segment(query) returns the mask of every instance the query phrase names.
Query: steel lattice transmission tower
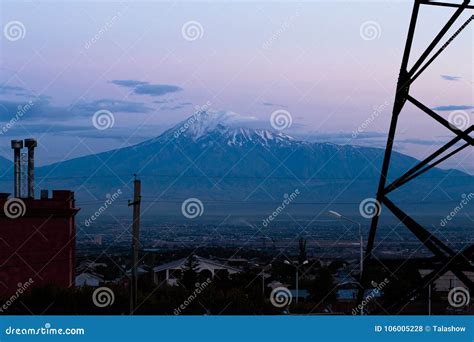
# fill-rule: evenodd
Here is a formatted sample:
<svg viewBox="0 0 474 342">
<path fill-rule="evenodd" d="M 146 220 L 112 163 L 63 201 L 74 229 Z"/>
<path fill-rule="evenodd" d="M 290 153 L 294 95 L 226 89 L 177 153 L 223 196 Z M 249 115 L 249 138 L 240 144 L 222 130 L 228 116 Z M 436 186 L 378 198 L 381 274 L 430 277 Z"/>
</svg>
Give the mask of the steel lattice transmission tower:
<svg viewBox="0 0 474 342">
<path fill-rule="evenodd" d="M 474 125 L 470 125 L 468 117 L 467 127 L 456 127 L 432 110 L 410 95 L 410 86 L 427 68 L 474 19 L 473 13 L 474 6 L 469 0 L 456 3 L 421 0 L 415 0 L 410 22 L 397 85 L 392 116 L 376 199 L 380 208 L 384 206 L 394 214 L 396 218 L 412 232 L 420 242 L 432 252 L 435 258 L 432 265 L 432 271 L 414 288 L 407 292 L 405 297 L 390 307 L 393 309 L 406 303 L 439 277 L 449 270 L 469 288 L 470 292 L 474 294 L 474 284 L 464 272 L 468 271 L 474 271 L 473 263 L 463 254 L 453 250 L 402 210 L 387 197 L 388 194 L 428 171 L 467 147 L 473 147 L 473 139 L 471 135 Z M 455 137 L 451 140 L 394 181 L 388 184 L 387 177 L 391 162 L 394 141 L 397 129 L 398 118 L 407 101 L 411 103 L 438 123 L 454 133 Z M 414 62 L 412 68 L 408 67 L 415 30 L 420 9 L 426 6 L 440 6 L 454 12 L 424 51 Z M 368 277 L 379 217 L 380 210 L 372 219 L 365 255 L 363 270 L 360 281 L 361 286 L 358 296 L 358 304 L 363 302 L 365 289 L 369 281 Z M 455 24 L 460 24 L 459 29 L 441 46 L 440 42 L 445 39 L 446 34 Z M 467 21 L 458 23 L 460 17 L 463 12 L 469 12 L 471 15 Z"/>
</svg>

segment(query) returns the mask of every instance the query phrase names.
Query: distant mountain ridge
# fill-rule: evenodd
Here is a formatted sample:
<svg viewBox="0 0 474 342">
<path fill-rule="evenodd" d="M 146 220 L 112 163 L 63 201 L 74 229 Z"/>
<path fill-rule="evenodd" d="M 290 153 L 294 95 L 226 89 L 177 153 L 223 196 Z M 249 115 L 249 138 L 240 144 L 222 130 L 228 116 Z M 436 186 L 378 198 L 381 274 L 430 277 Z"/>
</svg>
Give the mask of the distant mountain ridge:
<svg viewBox="0 0 474 342">
<path fill-rule="evenodd" d="M 284 195 L 298 189 L 301 194 L 296 201 L 305 202 L 324 202 L 331 203 L 346 202 L 357 203 L 365 198 L 375 196 L 383 154 L 383 149 L 326 143 L 313 143 L 297 140 L 281 132 L 241 127 L 238 114 L 225 112 L 202 112 L 199 116 L 185 120 L 157 137 L 133 146 L 69 160 L 38 168 L 38 187 L 74 189 L 77 193 L 78 203 L 100 199 L 120 187 L 127 198 L 131 198 L 131 179 L 134 172 L 142 178 L 143 197 L 159 201 L 179 201 L 192 196 L 217 203 L 234 201 L 235 205 L 250 203 L 281 201 Z M 394 198 L 411 201 L 441 201 L 456 198 L 474 183 L 474 178 L 460 171 L 432 169 L 425 176 L 413 182 L 414 187 L 404 187 L 393 194 Z M 416 163 L 417 159 L 395 152 L 392 157 L 392 168 L 389 178 L 394 179 Z"/>
<path fill-rule="evenodd" d="M 5 158 L 0 156 L 0 178 L 9 178 L 10 174 L 13 172 L 12 169 L 13 163 L 9 160 Z M 2 190 L 5 191 L 6 193 L 6 190 Z"/>
</svg>

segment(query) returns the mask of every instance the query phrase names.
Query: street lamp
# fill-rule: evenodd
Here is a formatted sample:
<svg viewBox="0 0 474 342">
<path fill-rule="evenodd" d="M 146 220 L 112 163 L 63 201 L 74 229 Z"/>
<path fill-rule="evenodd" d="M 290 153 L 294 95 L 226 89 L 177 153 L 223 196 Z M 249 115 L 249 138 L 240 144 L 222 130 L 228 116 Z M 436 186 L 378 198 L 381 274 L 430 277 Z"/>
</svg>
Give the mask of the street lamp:
<svg viewBox="0 0 474 342">
<path fill-rule="evenodd" d="M 339 219 L 345 220 L 354 224 L 358 225 L 360 242 L 360 277 L 362 277 L 363 267 L 363 237 L 360 223 L 349 218 L 343 215 L 336 211 L 330 210 L 327 212 L 332 216 Z"/>
<path fill-rule="evenodd" d="M 253 263 L 254 266 L 261 268 L 262 282 L 262 294 L 264 298 L 265 296 L 265 272 L 264 272 L 267 268 L 271 267 L 271 264 L 265 265 L 260 265 L 256 263 Z"/>
<path fill-rule="evenodd" d="M 296 304 L 298 304 L 299 294 L 299 267 L 300 265 L 298 261 L 291 262 L 287 260 L 284 260 L 284 263 L 288 265 L 294 266 L 296 271 L 296 279 L 295 283 L 296 291 L 296 301 L 295 299 Z M 301 266 L 304 265 L 308 264 L 309 262 L 310 261 L 306 260 L 301 263 Z"/>
</svg>

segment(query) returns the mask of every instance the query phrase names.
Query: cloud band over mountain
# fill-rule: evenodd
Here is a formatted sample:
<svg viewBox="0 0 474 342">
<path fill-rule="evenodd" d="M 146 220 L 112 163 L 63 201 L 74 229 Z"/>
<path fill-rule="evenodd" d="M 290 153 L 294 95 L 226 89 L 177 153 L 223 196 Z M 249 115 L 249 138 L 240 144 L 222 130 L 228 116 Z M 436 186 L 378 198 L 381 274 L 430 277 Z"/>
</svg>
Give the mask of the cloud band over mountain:
<svg viewBox="0 0 474 342">
<path fill-rule="evenodd" d="M 165 94 L 178 92 L 184 90 L 180 87 L 175 85 L 163 84 L 150 84 L 149 82 L 134 80 L 111 80 L 110 83 L 123 87 L 131 88 L 135 94 L 139 95 L 160 96 L 167 95 Z"/>
</svg>

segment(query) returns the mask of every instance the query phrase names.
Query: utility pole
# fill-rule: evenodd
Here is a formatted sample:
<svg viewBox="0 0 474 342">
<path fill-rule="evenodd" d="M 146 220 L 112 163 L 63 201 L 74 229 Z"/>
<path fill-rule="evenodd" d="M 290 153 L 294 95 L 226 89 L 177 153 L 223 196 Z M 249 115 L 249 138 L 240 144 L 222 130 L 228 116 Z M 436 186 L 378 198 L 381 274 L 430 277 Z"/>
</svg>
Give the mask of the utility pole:
<svg viewBox="0 0 474 342">
<path fill-rule="evenodd" d="M 361 225 L 360 223 L 349 218 L 336 211 L 332 210 L 327 211 L 332 216 L 355 224 L 358 226 L 359 242 L 360 248 L 359 253 L 360 263 L 359 267 L 360 267 L 359 279 L 362 275 L 363 271 L 363 256 L 364 258 L 363 251 L 363 238 Z"/>
<path fill-rule="evenodd" d="M 432 299 L 432 285 L 431 282 L 428 286 L 428 315 L 430 315 L 431 317 L 432 307 L 431 309 Z"/>
<path fill-rule="evenodd" d="M 298 304 L 299 298 L 299 274 L 298 267 L 296 267 L 296 282 L 295 280 L 296 288 L 296 304 Z"/>
<path fill-rule="evenodd" d="M 308 260 L 304 260 L 301 264 L 299 261 L 293 261 L 285 260 L 284 263 L 291 266 L 295 267 L 296 272 L 295 277 L 296 297 L 295 301 L 297 305 L 299 301 L 299 267 L 300 267 L 309 263 L 309 261 Z"/>
<path fill-rule="evenodd" d="M 134 197 L 132 202 L 129 201 L 128 206 L 133 206 L 133 212 L 132 235 L 132 257 L 131 280 L 130 287 L 131 291 L 130 306 L 130 314 L 133 315 L 135 310 L 137 306 L 137 287 L 138 283 L 137 278 L 137 269 L 139 249 L 140 214 L 141 192 L 141 181 L 137 179 L 135 173 L 134 178 Z"/>
</svg>

